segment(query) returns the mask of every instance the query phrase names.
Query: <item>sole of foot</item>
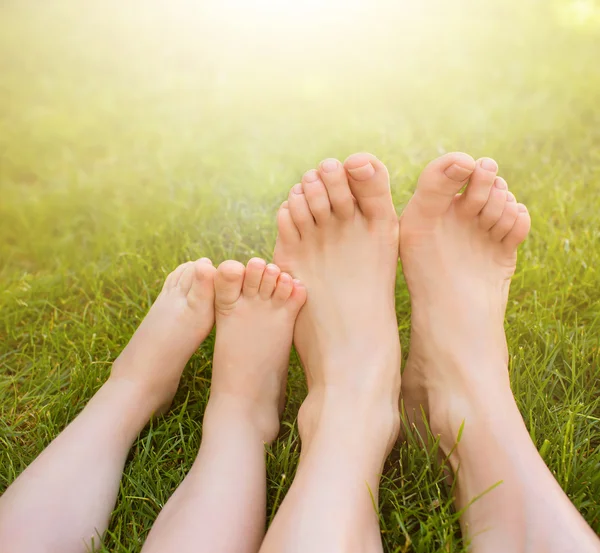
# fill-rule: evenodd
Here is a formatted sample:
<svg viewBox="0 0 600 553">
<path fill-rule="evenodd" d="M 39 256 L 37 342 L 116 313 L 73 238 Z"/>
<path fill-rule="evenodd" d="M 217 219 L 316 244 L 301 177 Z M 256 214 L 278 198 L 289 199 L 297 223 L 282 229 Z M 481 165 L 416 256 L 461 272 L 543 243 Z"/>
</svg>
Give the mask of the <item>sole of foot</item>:
<svg viewBox="0 0 600 553">
<path fill-rule="evenodd" d="M 264 442 L 268 443 L 275 439 L 279 430 L 279 420 L 285 399 L 285 391 L 294 327 L 299 312 L 306 301 L 307 291 L 300 281 L 281 271 L 276 265 L 268 264 L 262 259 L 254 258 L 245 266 L 237 261 L 226 261 L 218 267 L 215 278 L 216 339 L 211 390 L 210 404 L 231 402 L 258 426 Z"/>
<path fill-rule="evenodd" d="M 214 278 L 216 271 L 209 259 L 203 258 L 193 262 L 187 262 L 176 268 L 167 278 L 160 294 L 130 341 L 113 365 L 110 380 L 114 382 L 123 382 L 133 386 L 144 398 L 144 402 L 153 415 L 163 413 L 168 409 L 177 390 L 183 370 L 191 357 L 214 327 Z"/>
<path fill-rule="evenodd" d="M 397 406 L 400 387 L 400 350 L 394 291 L 396 278 L 399 225 L 392 200 L 387 169 L 374 155 L 359 153 L 351 156 L 343 163 L 335 159 L 324 160 L 318 167 L 305 173 L 301 182 L 293 187 L 278 213 L 278 234 L 274 260 L 281 268 L 302 281 L 308 290 L 308 300 L 297 321 L 294 342 L 305 370 L 310 392 L 300 411 L 299 426 L 304 448 L 314 432 L 326 403 L 337 403 L 336 411 L 345 416 L 344 405 L 359 417 L 377 411 L 376 420 L 387 447 L 394 442 L 398 428 Z"/>
<path fill-rule="evenodd" d="M 426 438 L 422 410 L 427 414 L 432 434 L 441 436 L 441 447 L 447 453 L 453 446 L 462 423 L 478 402 L 491 401 L 495 396 L 510 394 L 508 375 L 508 354 L 504 329 L 504 319 L 511 279 L 516 269 L 517 249 L 530 232 L 531 220 L 526 206 L 516 201 L 505 180 L 498 176 L 498 164 L 488 157 L 476 161 L 465 153 L 450 153 L 429 164 L 420 177 L 416 191 L 402 215 L 400 222 L 400 256 L 412 303 L 411 349 L 402 380 L 403 403 L 408 418 Z"/>
</svg>

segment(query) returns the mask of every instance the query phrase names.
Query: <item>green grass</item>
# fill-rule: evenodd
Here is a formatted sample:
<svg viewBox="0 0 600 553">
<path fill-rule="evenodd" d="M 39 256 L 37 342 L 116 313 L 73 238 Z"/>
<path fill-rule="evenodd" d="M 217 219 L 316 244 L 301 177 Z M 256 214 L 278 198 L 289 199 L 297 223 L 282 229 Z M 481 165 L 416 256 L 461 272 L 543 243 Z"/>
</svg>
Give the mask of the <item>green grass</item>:
<svg viewBox="0 0 600 553">
<path fill-rule="evenodd" d="M 533 440 L 562 486 L 596 532 L 600 532 L 600 69 L 600 29 L 597 18 L 574 16 L 568 1 L 548 2 L 433 3 L 427 19 L 387 14 L 385 2 L 370 8 L 361 25 L 333 33 L 291 33 L 210 27 L 204 22 L 116 8 L 117 4 L 7 2 L 0 3 L 0 491 L 4 490 L 83 407 L 109 374 L 110 366 L 142 319 L 170 269 L 186 260 L 210 255 L 215 263 L 230 258 L 271 257 L 275 234 L 274 211 L 303 172 L 328 155 L 343 158 L 357 150 L 370 150 L 389 165 L 398 210 L 407 202 L 422 165 L 441 152 L 455 150 L 494 157 L 515 194 L 531 208 L 534 230 L 522 250 L 507 316 L 512 386 Z M 132 448 L 104 551 L 137 552 L 158 513 L 189 469 L 198 449 L 209 386 L 213 340 L 209 339 L 189 363 L 171 413 L 146 429 Z M 398 445 L 387 466 L 381 494 L 381 516 L 386 552 L 464 552 L 449 493 L 428 454 L 412 443 Z M 306 390 L 299 364 L 292 361 L 284 430 L 268 454 L 269 517 L 274 512 L 292 481 L 300 449 L 294 420 Z M 409 345 L 409 300 L 401 275 L 397 289 L 400 334 L 405 355 Z"/>
</svg>

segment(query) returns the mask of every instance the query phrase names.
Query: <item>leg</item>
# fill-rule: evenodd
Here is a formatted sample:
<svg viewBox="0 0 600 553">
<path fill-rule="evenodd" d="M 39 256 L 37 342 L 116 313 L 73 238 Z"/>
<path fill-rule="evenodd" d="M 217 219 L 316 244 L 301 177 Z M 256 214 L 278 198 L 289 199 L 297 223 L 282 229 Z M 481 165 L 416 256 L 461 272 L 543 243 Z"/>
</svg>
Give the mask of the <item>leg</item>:
<svg viewBox="0 0 600 553">
<path fill-rule="evenodd" d="M 442 450 L 447 455 L 457 478 L 457 507 L 464 510 L 461 521 L 463 532 L 470 541 L 474 552 L 599 552 L 600 543 L 553 478 L 533 444 L 511 393 L 508 375 L 508 354 L 503 324 L 511 278 L 515 271 L 518 246 L 528 234 L 531 221 L 525 206 L 516 202 L 505 181 L 497 176 L 497 164 L 491 159 L 474 160 L 465 154 L 448 154 L 430 164 L 420 178 L 417 190 L 402 216 L 400 253 L 412 303 L 412 326 L 411 349 L 402 384 L 405 407 L 409 419 L 420 427 L 421 406 L 428 412 L 431 430 L 440 437 Z M 468 182 L 465 193 L 456 194 Z M 456 440 L 464 423 L 458 445 Z"/>
<path fill-rule="evenodd" d="M 398 224 L 391 197 L 387 170 L 379 160 L 367 154 L 358 154 L 346 160 L 345 167 L 337 160 L 325 160 L 317 171 L 309 171 L 291 193 L 279 212 L 279 234 L 275 255 L 276 262 L 302 280 L 308 288 L 309 298 L 296 324 L 295 343 L 307 375 L 309 393 L 299 415 L 299 429 L 302 442 L 302 455 L 295 480 L 268 533 L 261 552 L 382 552 L 377 510 L 379 481 L 384 461 L 396 439 L 399 425 L 397 407 L 400 385 L 400 352 L 394 293 L 397 263 Z"/>
<path fill-rule="evenodd" d="M 169 276 L 160 295 L 130 342 L 114 364 L 110 377 L 81 413 L 19 477 L 0 499 L 0 550 L 15 553 L 42 551 L 53 553 L 84 553 L 98 545 L 107 526 L 118 492 L 121 475 L 129 449 L 139 433 L 154 414 L 167 409 L 176 391 L 183 370 L 190 357 L 212 329 L 214 321 L 214 268 L 207 259 L 182 265 Z"/>
<path fill-rule="evenodd" d="M 259 259 L 252 259 L 246 267 L 230 260 L 220 266 L 215 279 L 217 332 L 210 399 L 204 418 L 202 443 L 199 454 L 189 474 L 162 511 L 143 549 L 144 553 L 170 551 L 185 552 L 257 553 L 264 536 L 266 518 L 266 474 L 264 444 L 276 439 L 279 429 L 279 418 L 284 396 L 294 325 L 299 311 L 306 299 L 306 290 L 287 274 Z"/>
</svg>

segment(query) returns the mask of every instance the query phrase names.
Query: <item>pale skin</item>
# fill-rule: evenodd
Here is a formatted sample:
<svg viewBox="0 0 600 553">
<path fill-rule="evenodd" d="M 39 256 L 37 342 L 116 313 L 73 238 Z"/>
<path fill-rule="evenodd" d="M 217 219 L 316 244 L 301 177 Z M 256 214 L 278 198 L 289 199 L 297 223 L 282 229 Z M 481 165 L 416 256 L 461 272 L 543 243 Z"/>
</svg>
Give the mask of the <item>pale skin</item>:
<svg viewBox="0 0 600 553">
<path fill-rule="evenodd" d="M 440 436 L 441 447 L 456 475 L 457 509 L 464 509 L 461 525 L 474 553 L 518 552 L 547 553 L 590 553 L 600 551 L 600 542 L 562 490 L 536 450 L 514 400 L 508 379 L 508 350 L 503 326 L 511 278 L 515 272 L 518 246 L 528 234 L 531 222 L 527 207 L 517 202 L 503 178 L 497 176 L 498 166 L 494 160 L 484 158 L 476 162 L 467 154 L 451 153 L 432 162 L 421 175 L 416 192 L 401 217 L 400 252 L 412 303 L 411 351 L 403 376 L 402 389 L 407 415 L 425 437 L 421 414 L 425 410 L 433 434 Z M 463 429 L 460 441 L 455 443 L 462 424 Z M 467 182 L 465 193 L 457 194 Z"/>
<path fill-rule="evenodd" d="M 446 454 L 452 452 L 461 424 L 465 423 L 463 437 L 449 459 L 457 480 L 457 508 L 463 511 L 461 519 L 464 535 L 474 553 L 599 551 L 599 541 L 564 494 L 533 446 L 510 391 L 507 368 L 508 356 L 503 325 L 510 280 L 515 271 L 517 246 L 527 237 L 531 223 L 526 206 L 517 203 L 504 180 L 497 177 L 497 163 L 486 158 L 477 162 L 465 154 L 450 154 L 430 163 L 420 178 L 416 193 L 401 218 L 400 250 L 413 306 L 412 348 L 402 387 L 408 417 L 424 432 L 418 414 L 425 410 Z M 275 261 L 306 284 L 310 297 L 296 325 L 295 342 L 307 374 L 309 394 L 298 416 L 303 449 L 297 476 L 266 537 L 260 552 L 382 552 L 376 513 L 379 473 L 397 431 L 396 419 L 388 408 L 390 399 L 397 400 L 397 326 L 388 309 L 394 305 L 390 278 L 395 272 L 394 247 L 398 240 L 385 167 L 373 156 L 358 153 L 342 163 L 326 159 L 316 171 L 308 171 L 280 210 Z M 499 486 L 470 505 L 474 499 L 500 482 Z"/>
<path fill-rule="evenodd" d="M 230 260 L 215 269 L 207 258 L 179 266 L 166 280 L 162 293 L 114 366 L 110 378 L 74 422 L 40 456 L 0 498 L 0 551 L 76 553 L 89 551 L 107 527 L 127 453 L 136 436 L 153 415 L 168 409 L 187 361 L 213 327 L 216 312 L 217 333 L 210 400 L 204 417 L 202 446 L 191 471 L 158 518 L 143 551 L 279 552 L 382 552 L 377 513 L 380 472 L 399 431 L 400 355 L 394 299 L 398 246 L 413 306 L 411 352 L 401 385 L 407 417 L 423 433 L 423 409 L 455 473 L 462 528 L 474 552 L 600 552 L 598 540 L 555 481 L 531 442 L 510 390 L 507 370 L 508 356 L 503 326 L 510 279 L 515 271 L 517 246 L 527 237 L 531 223 L 526 207 L 517 203 L 493 161 L 455 153 L 433 161 L 423 172 L 416 191 L 398 224 L 385 166 L 371 154 L 354 154 L 343 163 L 329 158 L 303 176 L 279 211 L 275 262 L 285 271 L 254 258 L 246 267 Z M 298 415 L 302 452 L 296 478 L 265 539 L 265 445 L 277 436 L 292 336 L 307 374 L 309 393 Z M 461 441 L 454 443 L 462 425 Z"/>
<path fill-rule="evenodd" d="M 207 258 L 179 266 L 166 280 L 164 288 L 127 347 L 114 363 L 110 378 L 81 413 L 19 477 L 0 498 L 0 550 L 15 553 L 85 553 L 100 543 L 115 502 L 125 460 L 133 441 L 153 415 L 167 410 L 177 389 L 184 366 L 214 326 L 216 306 L 217 333 L 212 394 L 206 413 L 201 450 L 192 470 L 159 519 L 144 551 L 151 551 L 165 543 L 179 551 L 257 551 L 265 531 L 265 487 L 264 444 L 276 438 L 295 319 L 307 295 L 302 285 L 276 267 L 256 258 L 246 267 L 236 262 L 224 262 L 217 271 Z M 238 523 L 238 532 L 230 532 L 229 517 L 234 516 Z M 198 531 L 203 537 L 200 549 L 194 537 Z"/>
<path fill-rule="evenodd" d="M 266 520 L 266 476 L 264 444 L 272 442 L 278 434 L 294 327 L 298 312 L 306 300 L 306 288 L 275 266 L 253 258 L 246 268 L 240 263 L 229 261 L 220 265 L 215 278 L 215 302 L 217 331 L 210 398 L 204 418 L 202 442 L 199 454 L 189 474 L 160 514 L 143 549 L 143 553 L 174 551 L 181 553 L 256 553 L 264 537 Z M 235 532 L 231 528 L 231 521 L 235 521 Z"/>
</svg>

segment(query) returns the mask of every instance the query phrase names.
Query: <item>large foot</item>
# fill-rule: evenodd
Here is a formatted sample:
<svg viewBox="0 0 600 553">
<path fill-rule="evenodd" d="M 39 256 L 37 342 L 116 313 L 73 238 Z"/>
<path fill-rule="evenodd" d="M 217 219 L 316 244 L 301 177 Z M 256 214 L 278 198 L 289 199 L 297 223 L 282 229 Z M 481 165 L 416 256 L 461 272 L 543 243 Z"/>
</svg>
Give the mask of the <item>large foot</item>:
<svg viewBox="0 0 600 553">
<path fill-rule="evenodd" d="M 275 261 L 281 268 L 302 281 L 308 290 L 308 301 L 298 317 L 294 340 L 307 376 L 309 393 L 299 415 L 299 428 L 305 451 L 327 405 L 342 418 L 348 413 L 342 406 L 349 407 L 353 414 L 377 412 L 377 428 L 370 429 L 372 436 L 380 434 L 386 449 L 395 441 L 398 429 L 397 405 L 400 383 L 400 354 L 394 292 L 397 265 L 398 223 L 391 197 L 388 172 L 383 164 L 371 154 L 355 154 L 342 163 L 333 159 L 324 160 L 317 170 L 308 171 L 300 183 L 294 186 L 278 214 L 279 234 L 275 251 Z"/>
<path fill-rule="evenodd" d="M 208 259 L 204 258 L 194 262 L 189 262 L 181 265 L 168 276 L 160 294 L 129 343 L 113 365 L 111 382 L 125 382 L 135 387 L 144 398 L 144 403 L 150 414 L 163 412 L 168 409 L 177 390 L 182 373 L 188 361 L 214 327 L 214 276 L 216 270 Z"/>
<path fill-rule="evenodd" d="M 441 436 L 441 444 L 446 453 L 452 448 L 461 424 L 475 402 L 489 401 L 500 394 L 510 394 L 507 365 L 508 355 L 503 324 L 510 282 L 516 268 L 517 248 L 529 233 L 531 221 L 526 207 L 516 201 L 503 179 L 497 176 L 498 165 L 487 157 L 476 162 L 466 154 L 452 153 L 433 161 L 421 175 L 416 192 L 401 217 L 400 253 L 412 304 L 412 330 L 410 355 L 402 381 L 404 403 L 409 419 L 423 431 L 421 408 L 429 415 L 431 430 Z M 466 183 L 465 193 L 458 194 Z"/>
<path fill-rule="evenodd" d="M 215 279 L 215 301 L 217 330 L 212 379 L 210 405 L 214 407 L 218 403 L 227 403 L 244 412 L 248 419 L 256 423 L 264 442 L 268 443 L 275 439 L 279 430 L 279 418 L 283 405 L 288 366 L 294 328 L 298 313 L 306 300 L 306 290 L 302 284 L 272 264 L 268 265 L 262 259 L 251 259 L 247 267 L 235 261 L 227 261 L 219 266 Z"/>
</svg>

